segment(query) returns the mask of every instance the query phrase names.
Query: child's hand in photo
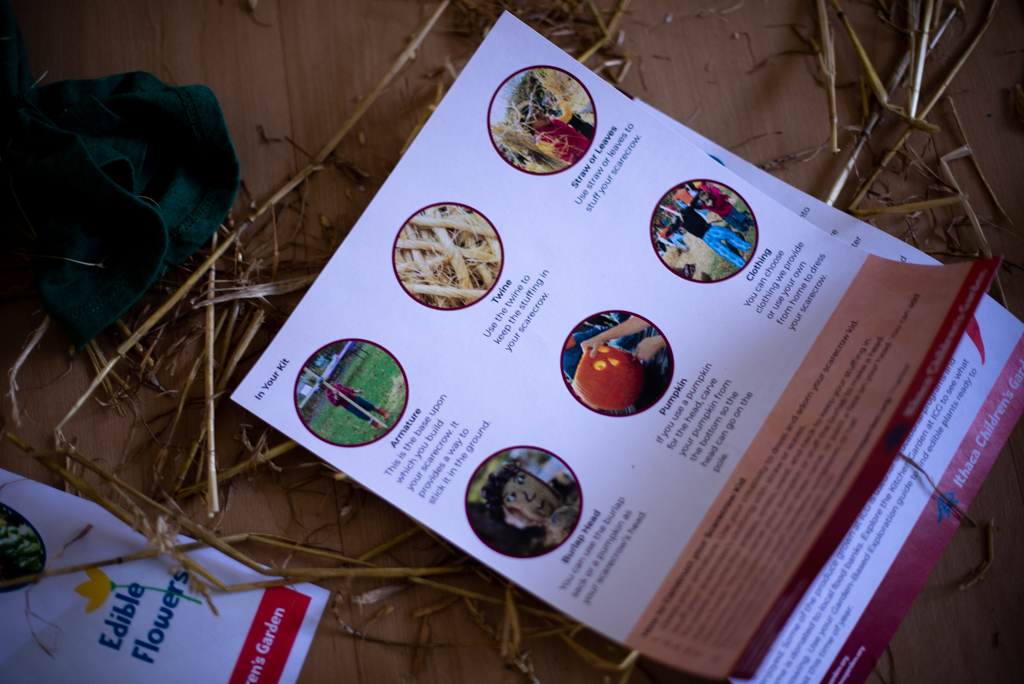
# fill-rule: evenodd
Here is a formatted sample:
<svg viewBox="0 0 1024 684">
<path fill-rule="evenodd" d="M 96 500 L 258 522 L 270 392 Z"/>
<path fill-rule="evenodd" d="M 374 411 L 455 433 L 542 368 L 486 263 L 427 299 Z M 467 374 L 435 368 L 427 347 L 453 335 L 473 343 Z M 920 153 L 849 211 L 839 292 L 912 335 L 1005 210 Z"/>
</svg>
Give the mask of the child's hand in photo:
<svg viewBox="0 0 1024 684">
<path fill-rule="evenodd" d="M 665 341 L 663 337 L 659 335 L 657 336 L 649 337 L 642 340 L 638 344 L 634 353 L 634 358 L 642 362 L 649 361 L 654 358 L 661 349 L 665 347 Z"/>
<path fill-rule="evenodd" d="M 605 341 L 601 334 L 594 337 L 583 341 L 580 344 L 585 354 L 592 358 L 596 357 L 598 348 L 603 345 Z"/>
</svg>

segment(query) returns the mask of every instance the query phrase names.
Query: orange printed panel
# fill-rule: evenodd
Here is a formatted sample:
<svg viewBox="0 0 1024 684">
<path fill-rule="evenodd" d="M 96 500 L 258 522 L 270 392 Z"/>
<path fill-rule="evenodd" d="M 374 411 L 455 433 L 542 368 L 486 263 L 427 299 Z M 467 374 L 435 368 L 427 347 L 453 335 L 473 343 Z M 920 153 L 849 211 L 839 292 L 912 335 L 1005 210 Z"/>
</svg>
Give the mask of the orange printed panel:
<svg viewBox="0 0 1024 684">
<path fill-rule="evenodd" d="M 996 261 L 948 267 L 905 265 L 870 256 L 752 443 L 627 640 L 627 644 L 665 662 L 713 678 L 730 674 L 752 641 L 769 643 L 813 576 L 846 531 L 845 515 L 855 516 L 878 483 L 919 413 L 918 396 L 927 397 L 943 368 L 994 273 Z"/>
</svg>

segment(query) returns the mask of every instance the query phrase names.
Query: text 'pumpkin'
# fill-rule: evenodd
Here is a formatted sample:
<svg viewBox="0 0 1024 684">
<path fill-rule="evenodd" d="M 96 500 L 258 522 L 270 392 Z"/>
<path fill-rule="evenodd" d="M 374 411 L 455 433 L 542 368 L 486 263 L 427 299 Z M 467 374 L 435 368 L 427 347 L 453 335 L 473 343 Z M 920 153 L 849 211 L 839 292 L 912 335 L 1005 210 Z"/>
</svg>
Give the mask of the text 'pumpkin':
<svg viewBox="0 0 1024 684">
<path fill-rule="evenodd" d="M 603 345 L 597 348 L 597 353 L 592 357 L 585 351 L 578 365 L 572 385 L 572 389 L 585 404 L 595 409 L 607 411 L 616 411 L 625 409 L 633 405 L 641 393 L 644 377 L 643 367 L 631 354 L 617 348 Z"/>
</svg>

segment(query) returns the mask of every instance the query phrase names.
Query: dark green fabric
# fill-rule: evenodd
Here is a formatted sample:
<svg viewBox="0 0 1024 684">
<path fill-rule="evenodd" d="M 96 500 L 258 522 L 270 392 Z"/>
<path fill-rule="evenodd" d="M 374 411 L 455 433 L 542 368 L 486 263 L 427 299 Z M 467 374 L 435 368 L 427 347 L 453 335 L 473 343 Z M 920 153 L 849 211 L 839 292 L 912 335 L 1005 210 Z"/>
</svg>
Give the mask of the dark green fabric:
<svg viewBox="0 0 1024 684">
<path fill-rule="evenodd" d="M 79 348 L 114 321 L 170 268 L 187 258 L 214 233 L 232 205 L 240 183 L 239 166 L 216 96 L 205 86 L 170 87 L 144 71 L 90 80 L 70 80 L 33 88 L 21 33 L 6 0 L 0 0 L 0 54 L 2 58 L 2 156 L 18 199 L 35 231 L 33 267 L 43 307 Z M 93 264 L 102 263 L 103 268 L 78 264 L 67 259 Z"/>
</svg>

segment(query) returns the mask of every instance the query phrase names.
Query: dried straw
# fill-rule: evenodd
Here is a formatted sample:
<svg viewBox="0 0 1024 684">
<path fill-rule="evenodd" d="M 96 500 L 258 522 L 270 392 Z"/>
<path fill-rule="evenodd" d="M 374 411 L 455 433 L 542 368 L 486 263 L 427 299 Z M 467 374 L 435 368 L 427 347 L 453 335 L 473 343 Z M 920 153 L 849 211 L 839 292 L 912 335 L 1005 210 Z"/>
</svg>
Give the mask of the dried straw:
<svg viewBox="0 0 1024 684">
<path fill-rule="evenodd" d="M 857 143 L 844 167 L 825 200 L 826 204 L 832 207 L 845 185 L 850 174 L 855 166 L 857 159 L 867 143 L 874 130 L 880 121 L 884 110 L 880 104 L 876 103 L 872 108 L 869 116 L 858 137 Z M 910 64 L 912 51 L 908 48 L 898 63 L 886 85 L 887 92 L 891 95 L 903 79 Z M 948 26 L 959 10 L 955 5 L 944 21 L 935 33 L 928 47 L 929 52 L 934 49 Z"/>
<path fill-rule="evenodd" d="M 946 98 L 949 104 L 962 141 L 964 146 L 967 146 L 970 151 L 969 157 L 979 177 L 998 210 L 1007 221 L 1013 226 L 1013 222 L 999 201 L 983 172 L 975 154 L 967 138 L 965 130 L 953 102 L 952 98 Z"/>
<path fill-rule="evenodd" d="M 912 73 L 907 111 L 910 118 L 915 116 L 920 95 L 921 82 L 923 77 L 925 59 L 928 51 L 929 35 L 934 7 L 934 0 L 926 0 L 924 16 L 920 25 L 920 38 L 912 33 L 914 57 L 913 61 L 914 67 Z M 914 31 L 919 30 L 915 26 Z"/>
<path fill-rule="evenodd" d="M 939 101 L 947 88 L 980 41 L 993 19 L 999 0 L 991 0 L 986 18 L 969 45 L 950 69 L 940 85 L 919 114 L 919 118 L 924 118 Z M 868 178 L 864 180 L 850 204 L 848 209 L 856 209 L 887 165 L 896 155 L 906 142 L 914 129 L 908 126 L 899 139 L 884 155 Z"/>
<path fill-rule="evenodd" d="M 911 116 L 902 108 L 891 103 L 888 94 L 871 62 L 852 25 L 837 0 L 829 0 L 837 14 L 846 31 L 857 54 L 869 83 L 878 102 L 888 111 L 912 127 L 930 133 L 937 133 L 941 129 L 931 124 L 923 120 L 924 113 L 920 118 Z"/>
<path fill-rule="evenodd" d="M 819 30 L 822 46 L 818 54 L 819 59 L 826 83 L 826 92 L 830 130 L 830 151 L 832 155 L 838 153 L 838 120 L 835 91 L 835 77 L 836 73 L 834 43 L 832 32 L 827 20 L 827 12 L 824 0 L 817 0 L 816 4 L 819 24 Z"/>
<path fill-rule="evenodd" d="M 590 7 L 596 16 L 603 35 L 600 39 L 578 57 L 580 64 L 584 63 L 599 50 L 615 42 L 613 37 L 623 16 L 628 8 L 631 0 L 620 0 L 611 20 L 606 27 L 604 26 L 599 13 L 591 2 Z"/>
<path fill-rule="evenodd" d="M 210 392 L 208 386 L 207 403 L 207 415 L 210 421 L 215 414 L 217 407 L 239 362 L 264 321 L 265 315 L 262 311 L 256 311 L 250 319 L 240 340 L 226 366 L 214 390 Z M 200 446 L 208 437 L 212 437 L 213 433 L 209 431 L 210 425 L 208 420 L 201 429 L 198 436 L 192 443 L 189 454 L 179 470 L 174 489 L 175 496 L 179 490 Z M 216 470 L 208 474 L 209 488 L 215 490 L 217 481 Z M 212 342 L 208 342 L 206 352 L 208 360 L 212 354 Z"/>
<path fill-rule="evenodd" d="M 985 539 L 986 537 L 986 552 L 985 557 L 981 564 L 976 568 L 964 582 L 959 585 L 959 589 L 963 590 L 983 580 L 986 573 L 994 561 L 995 552 L 994 545 L 994 519 L 990 519 L 986 524 Z"/>
<path fill-rule="evenodd" d="M 864 217 L 890 213 L 909 213 L 960 203 L 962 197 L 955 195 L 949 197 L 906 203 L 897 205 L 883 206 L 862 210 L 852 210 L 848 213 L 858 217 Z"/>
<path fill-rule="evenodd" d="M 8 396 L 12 405 L 12 420 L 15 427 L 21 427 L 20 412 L 17 401 L 16 392 L 18 390 L 17 379 L 18 372 L 49 327 L 50 319 L 48 315 L 44 315 L 43 319 L 32 335 L 8 372 L 9 387 Z"/>
<path fill-rule="evenodd" d="M 216 477 L 217 470 L 215 448 L 215 413 L 214 380 L 215 358 L 215 308 L 211 303 L 215 296 L 216 268 L 213 264 L 208 273 L 207 303 L 210 304 L 206 311 L 205 350 L 205 388 L 206 392 L 205 419 L 207 454 L 208 494 L 207 499 L 207 515 L 211 518 L 220 510 Z M 212 238 L 211 247 L 216 250 L 219 236 L 215 233 Z"/>
</svg>

